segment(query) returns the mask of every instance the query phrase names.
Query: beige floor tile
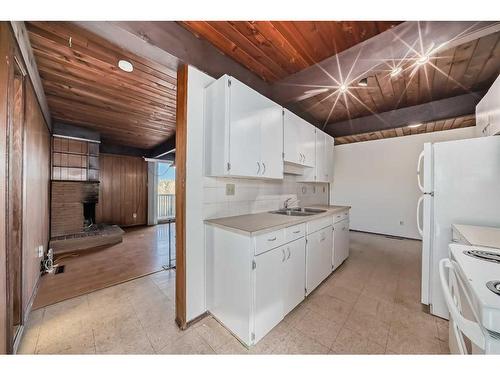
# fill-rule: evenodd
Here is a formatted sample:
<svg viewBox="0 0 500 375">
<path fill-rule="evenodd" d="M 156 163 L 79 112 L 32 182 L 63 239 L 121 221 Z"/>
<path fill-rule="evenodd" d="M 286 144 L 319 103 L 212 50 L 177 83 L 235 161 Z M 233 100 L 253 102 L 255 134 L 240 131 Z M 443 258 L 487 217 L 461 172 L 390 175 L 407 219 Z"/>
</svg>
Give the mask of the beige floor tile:
<svg viewBox="0 0 500 375">
<path fill-rule="evenodd" d="M 318 290 L 318 294 L 325 294 L 338 299 L 345 302 L 350 303 L 355 303 L 359 297 L 362 291 L 362 289 L 355 286 L 344 286 L 338 283 L 336 279 L 332 278 L 323 284 L 320 290 Z"/>
<path fill-rule="evenodd" d="M 31 312 L 29 319 L 25 326 L 22 339 L 17 351 L 17 354 L 35 354 L 36 350 L 36 345 L 37 343 L 45 309 L 43 308 Z"/>
<path fill-rule="evenodd" d="M 159 354 L 215 354 L 214 350 L 211 348 L 209 344 L 198 335 L 198 333 L 193 330 L 189 330 L 186 334 L 174 341 L 169 342 L 166 346 L 159 351 Z"/>
<path fill-rule="evenodd" d="M 286 323 L 290 325 L 290 326 L 294 326 L 296 322 L 300 320 L 308 313 L 309 309 L 304 302 L 295 307 L 290 313 L 285 316 L 284 321 Z"/>
<path fill-rule="evenodd" d="M 370 338 L 370 340 L 376 343 L 385 348 L 389 332 L 390 325 L 374 316 L 358 311 L 353 311 L 348 318 L 344 326 L 346 328 L 364 336 Z"/>
<path fill-rule="evenodd" d="M 273 354 L 328 354 L 329 348 L 310 338 L 306 336 L 301 332 L 293 328 L 291 328 L 289 333 L 286 337 L 277 347 L 273 352 Z"/>
<path fill-rule="evenodd" d="M 425 338 L 418 336 L 407 335 L 407 333 L 393 330 L 392 326 L 390 331 L 387 346 L 387 350 L 400 354 L 441 354 L 441 342 L 435 338 Z"/>
<path fill-rule="evenodd" d="M 329 319 L 324 318 L 323 316 L 313 311 L 309 311 L 302 319 L 298 320 L 293 327 L 304 335 L 329 348 L 331 347 L 337 336 L 341 328 L 341 324 L 335 322 Z"/>
<path fill-rule="evenodd" d="M 279 348 L 283 346 L 285 341 L 290 333 L 292 329 L 289 324 L 284 321 L 282 321 L 275 327 L 263 338 L 255 345 L 248 350 L 252 354 L 271 354 Z"/>
<path fill-rule="evenodd" d="M 448 343 L 449 339 L 449 324 L 447 320 L 436 318 L 436 322 L 438 335 L 439 340 Z"/>
<path fill-rule="evenodd" d="M 115 317 L 93 329 L 95 340 L 96 352 L 99 354 L 153 354 L 154 350 L 152 345 L 149 340 L 146 332 L 135 315 L 127 313 L 120 317 Z"/>
<path fill-rule="evenodd" d="M 212 349 L 216 350 L 220 347 L 228 342 L 232 339 L 232 334 L 214 319 L 214 318 L 210 317 L 204 320 L 201 324 L 194 328 L 193 329 L 210 345 Z"/>
<path fill-rule="evenodd" d="M 214 351 L 218 354 L 229 355 L 245 355 L 250 354 L 250 351 L 240 342 L 235 338 L 233 336 L 229 341 L 222 345 Z"/>
<path fill-rule="evenodd" d="M 174 341 L 186 334 L 187 331 L 180 330 L 174 320 L 169 318 L 158 320 L 150 323 L 150 324 L 143 326 L 143 328 L 155 352 L 159 352 L 163 348 L 170 342 Z"/>
<path fill-rule="evenodd" d="M 363 292 L 358 299 L 352 310 L 357 311 L 364 313 L 384 322 L 390 323 L 392 319 L 394 310 L 395 308 L 394 304 L 381 299 L 375 298 L 367 293 Z"/>
<path fill-rule="evenodd" d="M 306 301 L 306 307 L 322 316 L 339 324 L 343 324 L 352 310 L 355 303 L 349 303 L 325 294 L 312 294 Z"/>
<path fill-rule="evenodd" d="M 366 335 L 364 335 L 344 327 L 341 330 L 331 348 L 330 353 L 333 354 L 385 354 L 385 347 L 373 341 Z"/>
</svg>

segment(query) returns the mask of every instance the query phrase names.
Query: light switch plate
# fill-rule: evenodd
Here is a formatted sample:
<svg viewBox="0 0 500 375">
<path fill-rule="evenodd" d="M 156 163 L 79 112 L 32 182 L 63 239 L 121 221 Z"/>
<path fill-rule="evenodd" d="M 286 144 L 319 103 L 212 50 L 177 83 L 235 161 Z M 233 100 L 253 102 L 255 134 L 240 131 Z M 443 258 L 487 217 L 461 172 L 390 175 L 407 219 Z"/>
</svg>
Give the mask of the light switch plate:
<svg viewBox="0 0 500 375">
<path fill-rule="evenodd" d="M 235 194 L 235 184 L 231 184 L 233 183 L 229 184 L 226 184 L 226 196 L 234 196 Z"/>
<path fill-rule="evenodd" d="M 37 249 L 37 253 L 39 258 L 43 257 L 44 253 L 44 249 L 43 245 L 39 245 Z"/>
</svg>

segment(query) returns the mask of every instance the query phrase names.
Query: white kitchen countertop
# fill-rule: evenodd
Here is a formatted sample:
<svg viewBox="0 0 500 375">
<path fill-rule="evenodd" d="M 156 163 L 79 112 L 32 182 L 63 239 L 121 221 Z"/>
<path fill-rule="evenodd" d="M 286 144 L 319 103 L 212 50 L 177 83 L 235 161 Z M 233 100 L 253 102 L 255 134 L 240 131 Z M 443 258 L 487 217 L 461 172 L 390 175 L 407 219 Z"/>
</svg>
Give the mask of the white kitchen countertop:
<svg viewBox="0 0 500 375">
<path fill-rule="evenodd" d="M 453 224 L 453 228 L 465 238 L 465 239 L 470 245 L 487 247 L 496 248 L 500 249 L 500 228 L 496 227 L 477 226 L 467 225 Z"/>
<path fill-rule="evenodd" d="M 234 231 L 246 235 L 256 235 L 302 223 L 333 215 L 350 209 L 352 206 L 340 206 L 318 205 L 314 205 L 307 208 L 313 208 L 326 209 L 326 212 L 308 216 L 290 216 L 277 214 L 273 214 L 268 212 L 235 216 L 212 219 L 208 219 L 204 221 L 207 224 Z"/>
</svg>

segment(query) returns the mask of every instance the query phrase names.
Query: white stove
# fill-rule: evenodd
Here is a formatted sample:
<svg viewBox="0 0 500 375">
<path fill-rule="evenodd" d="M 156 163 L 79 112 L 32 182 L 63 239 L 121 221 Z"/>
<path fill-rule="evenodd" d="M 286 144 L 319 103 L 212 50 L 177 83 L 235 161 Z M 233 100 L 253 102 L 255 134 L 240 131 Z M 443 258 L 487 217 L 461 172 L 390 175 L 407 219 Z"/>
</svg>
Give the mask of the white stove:
<svg viewBox="0 0 500 375">
<path fill-rule="evenodd" d="M 449 259 L 448 266 L 450 273 L 448 280 L 448 287 L 457 306 L 460 316 L 450 319 L 450 349 L 453 353 L 453 347 L 456 343 L 458 330 L 464 337 L 468 334 L 461 329 L 462 324 L 468 326 L 472 333 L 470 336 L 484 336 L 477 341 L 483 344 L 474 345 L 474 339 L 469 337 L 473 344 L 469 343 L 467 352 L 500 354 L 500 253 L 499 249 L 451 243 L 449 247 Z M 451 270 L 452 268 L 458 280 L 453 280 Z M 460 347 L 460 337 L 458 337 L 458 344 Z M 454 316 L 451 310 L 449 315 Z M 458 352 L 464 351 L 458 348 Z"/>
</svg>

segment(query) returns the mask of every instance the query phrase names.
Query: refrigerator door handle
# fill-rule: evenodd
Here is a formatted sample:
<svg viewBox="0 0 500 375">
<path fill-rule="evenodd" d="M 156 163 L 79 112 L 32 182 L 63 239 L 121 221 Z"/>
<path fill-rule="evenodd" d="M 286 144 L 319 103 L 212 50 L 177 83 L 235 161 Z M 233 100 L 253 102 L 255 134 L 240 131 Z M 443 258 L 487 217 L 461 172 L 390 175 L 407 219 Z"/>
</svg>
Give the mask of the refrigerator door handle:
<svg viewBox="0 0 500 375">
<path fill-rule="evenodd" d="M 421 180 L 421 166 L 423 165 L 422 162 L 425 155 L 424 151 L 422 151 L 419 156 L 418 158 L 417 167 L 417 180 L 418 186 L 422 193 L 423 191 L 424 193 L 424 187 Z"/>
<path fill-rule="evenodd" d="M 418 231 L 423 238 L 423 229 L 421 225 L 420 224 L 420 210 L 425 197 L 425 195 L 423 195 L 418 199 L 417 206 L 417 210 L 416 214 L 417 216 L 417 227 Z"/>
</svg>

